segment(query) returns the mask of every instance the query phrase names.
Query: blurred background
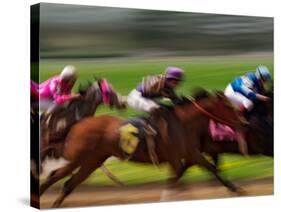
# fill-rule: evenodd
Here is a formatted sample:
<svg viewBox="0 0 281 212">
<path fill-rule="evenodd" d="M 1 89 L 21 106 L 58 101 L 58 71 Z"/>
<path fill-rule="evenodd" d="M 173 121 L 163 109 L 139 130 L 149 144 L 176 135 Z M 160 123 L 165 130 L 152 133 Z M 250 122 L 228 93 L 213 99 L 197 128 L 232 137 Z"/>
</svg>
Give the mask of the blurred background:
<svg viewBox="0 0 281 212">
<path fill-rule="evenodd" d="M 207 89 L 224 89 L 229 82 L 236 76 L 255 69 L 260 64 L 267 65 L 273 74 L 273 18 L 242 16 L 208 14 L 196 13 L 146 10 L 72 5 L 42 3 L 40 9 L 40 83 L 53 75 L 59 74 L 65 65 L 73 64 L 77 67 L 79 78 L 74 90 L 82 83 L 87 80 L 92 80 L 94 76 L 106 77 L 122 95 L 126 95 L 141 81 L 144 76 L 163 73 L 167 66 L 177 66 L 185 70 L 186 79 L 177 91 L 186 94 L 190 94 L 190 90 L 194 87 L 202 86 Z M 124 115 L 132 115 L 136 113 L 129 109 Z M 38 72 L 32 72 L 32 76 L 36 76 Z M 108 112 L 115 113 L 106 109 L 100 108 Z"/>
<path fill-rule="evenodd" d="M 211 55 L 234 54 L 262 51 L 273 51 L 273 18 L 204 14 L 176 12 L 144 10 L 100 7 L 94 7 L 67 5 L 45 4 L 41 4 L 40 17 L 40 22 L 41 26 L 40 33 L 40 46 L 41 50 L 40 55 L 42 59 L 47 58 L 108 58 L 117 57 L 164 56 Z"/>
<path fill-rule="evenodd" d="M 71 64 L 76 66 L 78 73 L 78 81 L 75 86 L 74 93 L 80 84 L 93 79 L 94 76 L 106 77 L 120 94 L 126 95 L 139 84 L 144 76 L 163 73 L 167 66 L 176 66 L 185 70 L 185 80 L 176 91 L 187 96 L 191 93 L 192 88 L 200 86 L 210 90 L 223 90 L 233 78 L 254 70 L 260 64 L 267 65 L 273 75 L 274 64 L 273 59 L 273 18 L 223 15 L 129 9 L 119 8 L 53 4 L 42 3 L 40 9 L 40 82 L 60 73 L 64 66 Z M 221 166 L 222 174 L 233 180 L 265 180 L 265 190 L 254 190 L 253 194 L 269 194 L 273 192 L 273 162 L 272 158 L 261 156 L 250 157 L 246 158 L 236 155 L 225 154 L 222 159 L 223 165 Z M 165 182 L 169 175 L 169 170 L 166 165 L 156 168 L 151 165 L 139 164 L 111 159 L 106 162 L 106 166 L 125 184 L 130 185 Z M 214 178 L 205 171 L 198 167 L 192 167 L 182 179 L 183 182 L 205 182 Z M 115 186 L 107 177 L 99 170 L 94 173 L 82 184 L 87 186 Z M 129 108 L 124 111 L 111 110 L 106 107 L 99 107 L 95 115 L 106 114 L 125 117 L 130 117 L 138 113 Z M 51 194 L 41 198 L 46 205 L 54 199 Z M 204 196 L 207 198 L 212 196 L 214 192 L 198 194 L 197 199 Z M 49 165 L 51 170 L 62 163 L 54 162 Z M 127 194 L 127 200 L 134 197 L 133 193 Z M 131 201 L 143 200 L 139 196 Z M 32 71 L 32 78 L 38 74 Z M 224 191 L 222 197 L 226 196 Z M 61 186 L 62 182 L 57 185 Z"/>
</svg>

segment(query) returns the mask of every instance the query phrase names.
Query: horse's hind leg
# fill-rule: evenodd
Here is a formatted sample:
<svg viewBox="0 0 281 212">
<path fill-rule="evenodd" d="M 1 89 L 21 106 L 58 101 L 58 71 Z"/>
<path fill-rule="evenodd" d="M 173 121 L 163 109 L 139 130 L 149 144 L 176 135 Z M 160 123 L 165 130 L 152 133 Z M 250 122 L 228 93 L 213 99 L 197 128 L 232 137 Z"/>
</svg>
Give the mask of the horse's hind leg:
<svg viewBox="0 0 281 212">
<path fill-rule="evenodd" d="M 40 196 L 52 185 L 61 179 L 72 173 L 73 170 L 78 167 L 78 164 L 74 163 L 70 163 L 65 166 L 57 169 L 51 172 L 49 176 L 48 176 L 46 180 L 40 187 Z"/>
<path fill-rule="evenodd" d="M 65 198 L 81 183 L 94 171 L 99 167 L 100 167 L 105 160 L 102 161 L 98 162 L 96 162 L 93 164 L 86 163 L 81 165 L 80 169 L 73 175 L 72 176 L 69 180 L 65 182 L 63 189 L 59 196 L 51 207 L 55 208 L 59 207 Z"/>
</svg>

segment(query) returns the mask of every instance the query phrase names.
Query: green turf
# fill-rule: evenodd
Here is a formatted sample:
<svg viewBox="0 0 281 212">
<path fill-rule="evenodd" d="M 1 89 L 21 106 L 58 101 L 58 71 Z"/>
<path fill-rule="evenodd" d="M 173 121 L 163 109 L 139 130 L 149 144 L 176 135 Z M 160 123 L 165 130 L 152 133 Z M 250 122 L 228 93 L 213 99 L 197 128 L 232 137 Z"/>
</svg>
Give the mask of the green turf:
<svg viewBox="0 0 281 212">
<path fill-rule="evenodd" d="M 66 60 L 42 60 L 40 63 L 40 83 L 49 77 L 59 73 L 62 68 L 68 64 L 72 64 L 76 66 L 79 74 L 79 79 L 74 89 L 77 90 L 78 84 L 88 80 L 92 80 L 94 76 L 103 77 L 107 78 L 113 85 L 117 91 L 126 96 L 142 79 L 142 77 L 153 74 L 163 73 L 167 66 L 177 66 L 185 70 L 186 80 L 179 86 L 178 93 L 182 94 L 189 95 L 192 88 L 200 86 L 210 90 L 223 90 L 230 81 L 236 76 L 241 75 L 250 70 L 254 70 L 257 65 L 262 64 L 267 65 L 272 72 L 273 70 L 273 59 L 272 55 L 255 56 L 227 57 L 205 57 L 183 58 L 147 59 L 137 60 L 133 59 L 121 60 L 101 60 L 97 61 L 91 60 L 76 60 L 72 61 Z M 273 159 L 261 156 L 257 157 L 251 157 L 247 159 L 241 157 L 230 155 L 226 155 L 223 159 L 224 165 L 222 166 L 223 174 L 227 176 L 231 179 L 258 178 L 273 176 Z M 109 160 L 106 164 L 111 171 L 126 184 L 131 184 L 158 181 L 164 181 L 167 177 L 169 173 L 168 168 L 165 166 L 158 168 L 149 165 L 126 162 L 121 162 L 114 160 Z M 205 171 L 203 171 L 197 167 L 192 167 L 182 179 L 186 181 L 197 181 L 210 179 L 210 175 Z M 131 108 L 124 111 L 111 110 L 104 106 L 99 107 L 96 115 L 107 113 L 114 115 L 125 117 L 131 116 L 136 114 Z M 109 180 L 98 170 L 84 183 L 89 184 L 102 184 L 109 185 L 113 183 Z"/>
<path fill-rule="evenodd" d="M 254 156 L 247 158 L 243 158 L 242 156 L 232 155 L 227 154 L 222 156 L 222 164 L 220 167 L 223 176 L 231 180 L 256 179 L 264 178 L 273 176 L 273 162 L 272 158 L 265 157 L 261 156 Z M 140 163 L 128 162 L 123 162 L 113 159 L 106 162 L 105 165 L 118 179 L 126 185 L 132 185 L 146 183 L 154 183 L 152 182 L 163 183 L 170 175 L 170 170 L 168 165 L 164 164 L 159 167 L 154 166 Z M 188 170 L 182 178 L 181 181 L 186 182 L 196 182 L 210 180 L 214 178 L 210 173 L 205 170 L 200 168 L 197 166 L 193 166 Z M 105 177 L 104 173 L 99 169 L 91 175 L 83 184 L 88 185 L 115 185 L 109 178 Z M 66 179 L 65 179 L 60 182 L 56 185 L 62 185 Z"/>
</svg>

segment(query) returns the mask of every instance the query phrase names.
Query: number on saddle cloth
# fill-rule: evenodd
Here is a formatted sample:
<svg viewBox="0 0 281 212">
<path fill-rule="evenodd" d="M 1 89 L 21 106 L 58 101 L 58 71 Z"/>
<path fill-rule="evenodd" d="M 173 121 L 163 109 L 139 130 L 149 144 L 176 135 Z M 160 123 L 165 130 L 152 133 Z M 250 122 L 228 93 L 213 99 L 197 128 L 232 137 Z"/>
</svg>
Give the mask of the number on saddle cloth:
<svg viewBox="0 0 281 212">
<path fill-rule="evenodd" d="M 135 117 L 137 118 L 130 119 L 125 122 L 120 128 L 119 130 L 120 134 L 120 146 L 122 150 L 126 153 L 130 155 L 134 153 L 136 150 L 138 146 L 141 141 L 145 141 L 145 133 L 143 127 L 143 121 L 144 121 L 142 117 Z"/>
</svg>

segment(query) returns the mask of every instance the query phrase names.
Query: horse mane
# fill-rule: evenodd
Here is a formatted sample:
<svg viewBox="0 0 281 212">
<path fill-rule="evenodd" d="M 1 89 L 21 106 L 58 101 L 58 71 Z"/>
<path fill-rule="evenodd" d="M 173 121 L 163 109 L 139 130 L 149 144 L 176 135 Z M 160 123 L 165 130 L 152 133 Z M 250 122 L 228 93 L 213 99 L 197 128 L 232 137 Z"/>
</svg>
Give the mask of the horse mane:
<svg viewBox="0 0 281 212">
<path fill-rule="evenodd" d="M 211 93 L 209 92 L 205 89 L 200 87 L 197 87 L 193 89 L 192 92 L 192 97 L 195 98 L 193 99 L 197 101 L 211 96 Z"/>
<path fill-rule="evenodd" d="M 199 88 L 194 88 L 191 93 L 192 93 L 191 97 L 185 96 L 184 95 L 180 96 L 179 101 L 178 99 L 175 103 L 174 101 L 175 105 L 181 105 L 191 103 L 193 100 L 198 101 L 200 100 L 211 96 L 211 93 L 209 92 L 205 89 L 198 87 Z M 173 106 L 170 107 L 173 108 Z"/>
<path fill-rule="evenodd" d="M 187 104 L 191 104 L 192 101 L 198 101 L 205 98 L 210 97 L 211 95 L 208 91 L 202 88 L 195 88 L 197 89 L 193 89 L 192 96 L 193 97 L 184 96 L 180 96 L 180 98 L 174 101 L 174 105 L 169 105 L 161 104 L 160 102 L 160 110 L 162 110 L 162 114 L 164 117 L 168 117 L 174 115 L 175 117 L 174 111 L 175 113 L 175 106 L 179 106 Z M 171 113 L 166 113 L 166 112 L 170 112 Z"/>
<path fill-rule="evenodd" d="M 88 81 L 80 84 L 78 89 L 78 93 L 83 96 L 87 93 L 87 90 L 91 87 L 92 83 L 93 82 Z"/>
</svg>

